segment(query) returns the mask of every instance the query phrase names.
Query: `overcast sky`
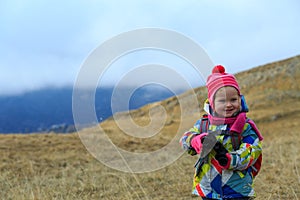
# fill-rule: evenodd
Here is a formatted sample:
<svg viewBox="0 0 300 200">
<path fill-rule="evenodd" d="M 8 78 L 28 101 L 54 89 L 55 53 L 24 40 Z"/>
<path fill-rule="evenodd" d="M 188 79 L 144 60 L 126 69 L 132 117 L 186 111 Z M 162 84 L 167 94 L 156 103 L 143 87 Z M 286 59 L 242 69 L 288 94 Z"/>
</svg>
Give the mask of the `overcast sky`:
<svg viewBox="0 0 300 200">
<path fill-rule="evenodd" d="M 234 73 L 279 60 L 291 57 L 300 54 L 300 1 L 296 0 L 196 0 L 133 0 L 129 1 L 111 0 L 102 1 L 90 0 L 61 1 L 57 0 L 1 0 L 0 5 L 0 94 L 11 94 L 38 89 L 43 87 L 73 85 L 82 64 L 92 51 L 104 42 L 115 36 L 124 32 L 140 28 L 153 27 L 172 30 L 185 35 L 193 40 L 203 47 L 214 63 L 224 65 L 228 72 Z"/>
</svg>

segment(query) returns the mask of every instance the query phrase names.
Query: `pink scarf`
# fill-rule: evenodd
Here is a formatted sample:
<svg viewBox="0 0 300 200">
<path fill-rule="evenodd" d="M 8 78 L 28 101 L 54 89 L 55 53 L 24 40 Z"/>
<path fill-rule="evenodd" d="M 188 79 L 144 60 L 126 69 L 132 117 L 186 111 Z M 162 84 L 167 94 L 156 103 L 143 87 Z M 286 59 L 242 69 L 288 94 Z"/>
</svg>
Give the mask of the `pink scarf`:
<svg viewBox="0 0 300 200">
<path fill-rule="evenodd" d="M 244 112 L 242 112 L 237 115 L 238 116 L 223 118 L 221 117 L 217 117 L 209 114 L 208 117 L 212 125 L 221 125 L 226 124 L 230 126 L 230 130 L 231 132 L 242 133 L 243 131 L 244 126 L 246 122 L 246 113 Z"/>
<path fill-rule="evenodd" d="M 260 132 L 253 121 L 251 120 L 247 120 L 246 113 L 244 112 L 240 112 L 237 116 L 225 118 L 217 117 L 210 114 L 208 116 L 209 120 L 212 125 L 221 125 L 226 124 L 230 126 L 230 132 L 235 132 L 240 134 L 243 132 L 244 126 L 246 122 L 249 123 L 256 133 L 260 141 L 264 140 Z"/>
</svg>

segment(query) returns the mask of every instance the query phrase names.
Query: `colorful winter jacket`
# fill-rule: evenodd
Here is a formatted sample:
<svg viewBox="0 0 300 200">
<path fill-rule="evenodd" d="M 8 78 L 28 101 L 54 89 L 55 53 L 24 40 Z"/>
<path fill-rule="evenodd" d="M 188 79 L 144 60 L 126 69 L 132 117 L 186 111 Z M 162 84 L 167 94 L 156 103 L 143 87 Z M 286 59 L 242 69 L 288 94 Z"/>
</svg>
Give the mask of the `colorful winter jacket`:
<svg viewBox="0 0 300 200">
<path fill-rule="evenodd" d="M 250 197 L 254 197 L 255 193 L 253 187 L 253 181 L 255 176 L 260 168 L 261 161 L 262 147 L 261 140 L 258 135 L 256 127 L 253 129 L 253 123 L 247 123 L 244 126 L 241 141 L 238 149 L 234 151 L 231 136 L 228 134 L 222 134 L 217 136 L 217 140 L 223 144 L 223 145 L 231 155 L 231 161 L 228 169 L 222 169 L 215 157 L 216 152 L 213 149 L 204 159 L 201 165 L 196 167 L 194 177 L 192 193 L 195 195 L 203 197 L 216 199 Z M 181 139 L 181 144 L 183 148 L 193 155 L 195 152 L 193 153 L 190 143 L 192 137 L 196 134 L 201 134 L 201 120 L 198 120 L 192 129 L 185 133 Z M 208 129 L 209 131 L 220 130 L 229 130 L 230 127 L 226 125 L 221 125 L 217 126 L 213 125 L 209 125 Z"/>
</svg>

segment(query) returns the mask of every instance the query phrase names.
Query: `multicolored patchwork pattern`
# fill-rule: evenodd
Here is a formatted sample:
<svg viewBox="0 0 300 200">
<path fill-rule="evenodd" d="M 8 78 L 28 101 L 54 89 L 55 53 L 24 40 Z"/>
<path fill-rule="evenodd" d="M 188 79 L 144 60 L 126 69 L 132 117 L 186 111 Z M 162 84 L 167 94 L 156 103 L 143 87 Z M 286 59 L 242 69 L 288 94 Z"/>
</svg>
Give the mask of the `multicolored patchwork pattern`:
<svg viewBox="0 0 300 200">
<path fill-rule="evenodd" d="M 196 126 L 196 125 L 188 131 L 184 133 L 179 142 L 180 142 L 181 147 L 188 152 L 188 154 L 192 155 L 196 155 L 197 153 L 195 149 L 191 146 L 191 141 L 193 137 L 200 134 L 200 124 L 202 124 L 201 121 L 202 119 L 199 120 L 195 123 L 199 125 Z"/>
<path fill-rule="evenodd" d="M 238 150 L 234 151 L 230 135 L 221 135 L 217 136 L 217 140 L 223 144 L 223 146 L 227 149 L 231 156 L 231 162 L 228 170 L 222 169 L 215 157 L 216 152 L 213 150 L 208 156 L 204 163 L 200 167 L 200 169 L 196 169 L 193 184 L 193 194 L 204 197 L 217 199 L 230 198 L 254 197 L 255 193 L 253 189 L 253 180 L 261 163 L 262 145 L 256 133 L 250 124 L 246 123 L 242 135 L 242 140 Z M 199 126 L 202 121 L 197 121 L 194 127 L 181 139 L 181 144 L 185 143 L 186 147 L 190 147 L 189 143 L 193 134 L 199 134 Z M 209 126 L 209 130 L 214 130 L 223 129 L 224 125 L 218 126 Z"/>
</svg>

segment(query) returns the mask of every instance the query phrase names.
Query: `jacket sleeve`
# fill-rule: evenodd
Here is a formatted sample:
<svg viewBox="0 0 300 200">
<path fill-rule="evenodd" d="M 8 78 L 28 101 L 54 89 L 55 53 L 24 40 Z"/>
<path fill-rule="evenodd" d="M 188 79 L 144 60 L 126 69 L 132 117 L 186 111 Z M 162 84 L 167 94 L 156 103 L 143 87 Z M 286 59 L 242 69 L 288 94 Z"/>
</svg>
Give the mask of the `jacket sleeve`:
<svg viewBox="0 0 300 200">
<path fill-rule="evenodd" d="M 229 168 L 230 169 L 242 171 L 252 166 L 257 160 L 262 153 L 262 144 L 254 130 L 252 129 L 250 125 L 249 125 L 243 134 L 243 138 L 239 149 L 230 153 L 231 155 L 231 162 Z"/>
<path fill-rule="evenodd" d="M 200 134 L 199 129 L 200 123 L 201 125 L 201 119 L 195 123 L 193 128 L 192 128 L 188 131 L 184 133 L 180 140 L 180 144 L 183 149 L 187 151 L 190 155 L 195 155 L 197 154 L 195 150 L 191 145 L 191 141 L 193 137 L 199 134 Z"/>
</svg>

